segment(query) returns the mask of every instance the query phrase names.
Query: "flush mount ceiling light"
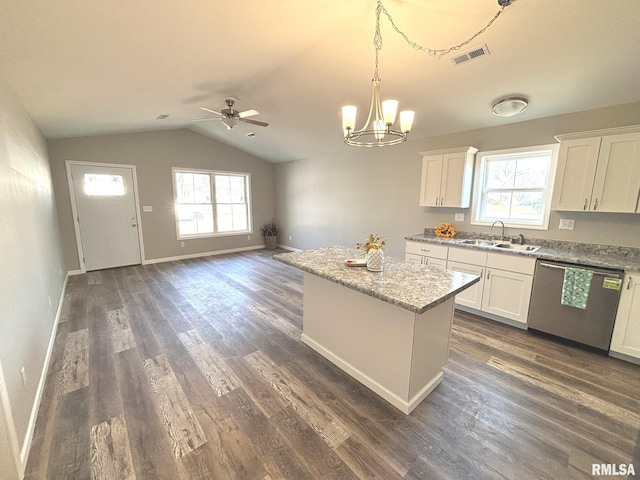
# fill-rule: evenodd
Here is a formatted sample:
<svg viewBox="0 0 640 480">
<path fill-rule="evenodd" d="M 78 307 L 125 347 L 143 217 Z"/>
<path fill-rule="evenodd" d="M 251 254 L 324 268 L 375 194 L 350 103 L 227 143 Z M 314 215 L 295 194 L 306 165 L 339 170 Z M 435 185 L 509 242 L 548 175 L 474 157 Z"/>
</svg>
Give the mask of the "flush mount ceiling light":
<svg viewBox="0 0 640 480">
<path fill-rule="evenodd" d="M 342 125 L 345 143 L 354 146 L 369 147 L 394 145 L 405 141 L 413 123 L 415 112 L 410 110 L 400 111 L 400 129 L 394 129 L 398 105 L 398 100 L 389 100 L 381 101 L 380 92 L 380 78 L 378 72 L 378 65 L 379 53 L 382 47 L 382 39 L 380 31 L 380 16 L 383 12 L 390 22 L 394 30 L 402 36 L 412 48 L 419 50 L 438 59 L 469 44 L 473 40 L 491 26 L 505 8 L 511 4 L 513 0 L 498 0 L 500 9 L 487 25 L 468 39 L 458 45 L 445 49 L 436 50 L 421 46 L 408 38 L 395 24 L 392 18 L 382 5 L 381 1 L 377 0 L 375 32 L 373 42 L 375 49 L 375 67 L 372 82 L 372 89 L 371 104 L 366 122 L 360 129 L 356 129 L 357 106 L 351 105 L 342 106 Z"/>
<path fill-rule="evenodd" d="M 498 116 L 505 117 L 511 117 L 521 113 L 528 107 L 528 102 L 525 98 L 519 97 L 508 97 L 502 99 L 497 102 L 492 106 L 492 110 L 493 114 Z"/>
</svg>

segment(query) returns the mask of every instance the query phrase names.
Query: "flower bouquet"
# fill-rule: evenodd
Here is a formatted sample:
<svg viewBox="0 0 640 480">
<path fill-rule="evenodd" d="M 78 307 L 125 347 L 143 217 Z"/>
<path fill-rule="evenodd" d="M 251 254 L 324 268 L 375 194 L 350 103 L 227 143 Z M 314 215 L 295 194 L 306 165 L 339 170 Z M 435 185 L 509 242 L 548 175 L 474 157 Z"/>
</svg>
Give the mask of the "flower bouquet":
<svg viewBox="0 0 640 480">
<path fill-rule="evenodd" d="M 456 233 L 456 229 L 450 224 L 446 222 L 443 222 L 435 228 L 435 233 L 437 237 L 451 238 L 455 237 Z"/>
</svg>

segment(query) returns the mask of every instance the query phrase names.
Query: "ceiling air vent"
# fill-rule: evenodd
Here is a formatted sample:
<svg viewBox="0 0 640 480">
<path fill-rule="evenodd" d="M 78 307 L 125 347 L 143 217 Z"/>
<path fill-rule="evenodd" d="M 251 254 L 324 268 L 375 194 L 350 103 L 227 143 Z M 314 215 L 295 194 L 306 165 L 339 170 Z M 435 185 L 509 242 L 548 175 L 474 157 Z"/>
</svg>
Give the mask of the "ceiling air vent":
<svg viewBox="0 0 640 480">
<path fill-rule="evenodd" d="M 474 48 L 461 53 L 451 58 L 452 63 L 457 66 L 461 64 L 490 54 L 489 50 L 486 44 Z"/>
</svg>

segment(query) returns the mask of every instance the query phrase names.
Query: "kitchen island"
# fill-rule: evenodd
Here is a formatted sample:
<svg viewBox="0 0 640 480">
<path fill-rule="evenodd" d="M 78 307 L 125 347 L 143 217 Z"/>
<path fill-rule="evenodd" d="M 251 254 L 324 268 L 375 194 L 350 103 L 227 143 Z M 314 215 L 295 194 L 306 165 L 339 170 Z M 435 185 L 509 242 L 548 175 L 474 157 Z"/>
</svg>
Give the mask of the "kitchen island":
<svg viewBox="0 0 640 480">
<path fill-rule="evenodd" d="M 424 265 L 417 265 L 393 258 L 386 258 L 383 272 L 370 272 L 364 267 L 348 267 L 344 261 L 363 256 L 362 252 L 344 247 L 329 247 L 319 249 L 273 255 L 274 259 L 304 271 L 303 342 L 358 380 L 404 413 L 409 414 L 443 379 L 443 368 L 448 359 L 455 295 L 480 280 L 478 276 L 435 269 Z"/>
</svg>

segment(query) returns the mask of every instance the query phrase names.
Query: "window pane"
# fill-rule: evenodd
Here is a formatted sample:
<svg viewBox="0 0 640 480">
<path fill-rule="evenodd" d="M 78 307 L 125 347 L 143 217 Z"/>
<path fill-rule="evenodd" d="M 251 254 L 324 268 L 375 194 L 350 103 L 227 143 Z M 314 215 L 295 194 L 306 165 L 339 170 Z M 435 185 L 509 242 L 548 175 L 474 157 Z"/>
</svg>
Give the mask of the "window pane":
<svg viewBox="0 0 640 480">
<path fill-rule="evenodd" d="M 484 197 L 484 202 L 482 206 L 482 217 L 492 219 L 503 219 L 509 217 L 511 202 L 511 193 L 495 192 L 487 193 Z"/>
<path fill-rule="evenodd" d="M 176 173 L 176 201 L 179 203 L 194 203 L 195 199 L 193 179 L 194 174 L 188 173 Z"/>
<path fill-rule="evenodd" d="M 243 177 L 233 176 L 235 177 L 230 177 L 230 194 L 232 203 L 245 203 L 245 182 Z"/>
<path fill-rule="evenodd" d="M 543 192 L 514 192 L 512 199 L 511 218 L 528 221 L 540 219 L 543 211 Z"/>
<path fill-rule="evenodd" d="M 216 201 L 218 203 L 231 203 L 231 191 L 230 176 L 215 175 Z"/>
<path fill-rule="evenodd" d="M 489 159 L 487 165 L 486 188 L 490 189 L 505 188 L 512 188 L 515 180 L 516 166 L 516 160 L 503 160 Z"/>
<path fill-rule="evenodd" d="M 178 217 L 179 235 L 191 235 L 213 233 L 213 210 L 211 205 L 186 205 L 182 204 L 176 206 Z"/>
<path fill-rule="evenodd" d="M 83 185 L 84 193 L 88 196 L 125 196 L 124 185 L 124 179 L 122 175 L 98 174 L 84 174 Z"/>
<path fill-rule="evenodd" d="M 247 217 L 247 210 L 245 204 L 237 204 L 232 206 L 233 218 L 233 230 L 248 230 Z"/>
<path fill-rule="evenodd" d="M 516 173 L 514 185 L 515 188 L 544 188 L 547 176 L 548 162 L 548 157 L 535 156 L 531 157 L 522 158 L 517 161 Z"/>
<path fill-rule="evenodd" d="M 220 204 L 216 206 L 218 231 L 223 232 L 228 232 L 233 230 L 233 219 L 232 206 L 228 204 L 220 205 Z"/>
<path fill-rule="evenodd" d="M 210 175 L 206 174 L 194 174 L 194 197 L 195 203 L 211 203 L 211 190 Z"/>
</svg>

